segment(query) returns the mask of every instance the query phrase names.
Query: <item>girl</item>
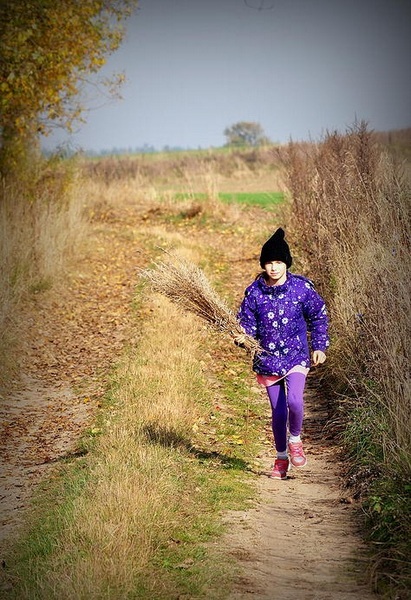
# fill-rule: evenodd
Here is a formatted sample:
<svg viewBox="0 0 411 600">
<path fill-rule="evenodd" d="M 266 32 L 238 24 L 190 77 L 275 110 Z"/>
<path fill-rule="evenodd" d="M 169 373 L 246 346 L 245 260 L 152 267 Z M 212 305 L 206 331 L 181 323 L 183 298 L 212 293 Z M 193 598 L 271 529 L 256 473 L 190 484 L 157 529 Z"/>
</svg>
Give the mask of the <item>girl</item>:
<svg viewBox="0 0 411 600">
<path fill-rule="evenodd" d="M 257 339 L 265 350 L 254 358 L 253 369 L 257 374 L 257 381 L 266 387 L 272 410 L 272 426 L 275 445 L 277 453 L 271 477 L 286 480 L 290 463 L 296 467 L 303 467 L 307 462 L 300 437 L 303 423 L 303 394 L 310 363 L 308 336 L 309 331 L 313 365 L 317 366 L 326 360 L 325 352 L 329 345 L 328 332 L 328 319 L 324 302 L 309 279 L 287 272 L 293 261 L 288 245 L 284 238 L 284 230 L 279 228 L 261 248 L 260 264 L 263 271 L 247 289 L 238 314 L 238 319 L 246 333 Z M 287 420 L 290 434 L 287 442 Z"/>
</svg>

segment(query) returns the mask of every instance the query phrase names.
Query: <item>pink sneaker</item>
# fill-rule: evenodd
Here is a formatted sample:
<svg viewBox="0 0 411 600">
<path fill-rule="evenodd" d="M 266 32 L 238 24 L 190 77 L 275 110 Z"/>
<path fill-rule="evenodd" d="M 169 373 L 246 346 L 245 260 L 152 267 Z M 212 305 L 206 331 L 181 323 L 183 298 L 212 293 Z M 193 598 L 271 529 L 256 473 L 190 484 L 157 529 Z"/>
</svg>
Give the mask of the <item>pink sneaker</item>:
<svg viewBox="0 0 411 600">
<path fill-rule="evenodd" d="M 291 460 L 291 464 L 296 467 L 302 467 L 306 465 L 307 461 L 306 457 L 303 450 L 302 442 L 298 442 L 292 443 L 290 441 L 288 447 Z"/>
<path fill-rule="evenodd" d="M 270 476 L 271 478 L 282 479 L 286 479 L 287 477 L 287 472 L 289 468 L 289 460 L 287 459 L 283 459 L 277 458 L 274 463 L 273 469 Z"/>
</svg>

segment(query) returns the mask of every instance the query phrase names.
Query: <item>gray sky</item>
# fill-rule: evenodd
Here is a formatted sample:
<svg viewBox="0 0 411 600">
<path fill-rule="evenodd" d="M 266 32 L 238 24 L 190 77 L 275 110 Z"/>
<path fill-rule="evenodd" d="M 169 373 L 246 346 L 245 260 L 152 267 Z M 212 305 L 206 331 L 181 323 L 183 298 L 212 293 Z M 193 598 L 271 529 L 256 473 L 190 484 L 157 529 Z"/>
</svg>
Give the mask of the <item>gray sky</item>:
<svg viewBox="0 0 411 600">
<path fill-rule="evenodd" d="M 148 144 L 160 149 L 166 145 L 190 148 L 220 146 L 225 143 L 224 128 L 238 121 L 257 121 L 271 140 L 281 142 L 321 137 L 327 129 L 343 131 L 357 120 L 366 119 L 375 130 L 397 129 L 411 125 L 411 0 L 140 0 L 140 8 L 128 23 L 126 40 L 101 73 L 125 70 L 127 81 L 122 91 L 123 100 L 104 102 L 103 98 L 91 99 L 87 122 L 71 138 L 57 131 L 47 142 L 47 146 L 69 139 L 74 146 L 96 151 L 118 147 L 138 147 Z M 264 6 L 264 10 L 254 10 L 245 5 L 257 7 Z"/>
</svg>

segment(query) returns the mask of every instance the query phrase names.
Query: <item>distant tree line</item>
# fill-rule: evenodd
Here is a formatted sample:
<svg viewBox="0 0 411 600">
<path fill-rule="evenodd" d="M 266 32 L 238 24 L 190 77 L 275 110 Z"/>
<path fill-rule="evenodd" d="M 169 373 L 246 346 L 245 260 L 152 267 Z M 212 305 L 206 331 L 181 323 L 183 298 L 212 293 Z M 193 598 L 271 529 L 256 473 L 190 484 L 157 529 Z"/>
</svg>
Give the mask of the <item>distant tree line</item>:
<svg viewBox="0 0 411 600">
<path fill-rule="evenodd" d="M 100 156 L 121 155 L 144 154 L 149 154 L 159 152 L 153 145 L 145 144 L 143 146 L 133 147 L 114 147 L 110 149 L 103 149 L 98 151 L 90 150 L 86 151 L 87 156 Z"/>
<path fill-rule="evenodd" d="M 84 153 L 89 156 L 113 156 L 140 154 L 150 154 L 160 152 L 176 152 L 188 150 L 188 148 L 184 148 L 179 146 L 172 146 L 166 145 L 161 149 L 156 148 L 152 145 L 145 143 L 144 145 L 135 147 L 114 147 L 110 149 L 104 149 L 97 151 L 89 150 Z"/>
<path fill-rule="evenodd" d="M 229 126 L 223 131 L 226 138 L 226 147 L 258 147 L 272 143 L 271 142 L 258 122 L 250 122 L 242 121 Z M 85 150 L 84 154 L 91 157 L 117 156 L 121 156 L 137 154 L 150 154 L 158 152 L 177 152 L 186 151 L 192 149 L 187 147 L 164 145 L 161 150 L 150 144 L 146 143 L 141 146 L 115 147 L 98 150 Z M 63 147 L 59 148 L 61 155 L 68 156 L 81 152 L 81 148 L 76 149 L 69 146 Z M 44 150 L 45 155 L 52 154 L 52 151 Z"/>
</svg>

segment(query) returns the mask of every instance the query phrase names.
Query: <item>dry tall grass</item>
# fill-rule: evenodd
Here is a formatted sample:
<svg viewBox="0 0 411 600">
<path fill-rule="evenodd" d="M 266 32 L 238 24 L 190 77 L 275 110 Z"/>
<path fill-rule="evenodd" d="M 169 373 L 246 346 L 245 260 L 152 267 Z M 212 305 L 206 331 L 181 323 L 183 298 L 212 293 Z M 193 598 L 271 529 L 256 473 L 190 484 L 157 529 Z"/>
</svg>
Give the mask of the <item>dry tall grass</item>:
<svg viewBox="0 0 411 600">
<path fill-rule="evenodd" d="M 87 176 L 109 183 L 118 180 L 123 181 L 142 177 L 151 181 L 156 181 L 158 185 L 173 181 L 177 178 L 184 180 L 187 176 L 201 172 L 207 172 L 212 173 L 214 178 L 217 174 L 232 176 L 239 172 L 253 172 L 262 168 L 273 171 L 276 167 L 273 163 L 271 147 L 262 147 L 250 149 L 230 149 L 163 153 L 128 156 L 107 157 L 83 162 L 83 173 Z"/>
<path fill-rule="evenodd" d="M 22 180 L 10 179 L 1 181 L 0 200 L 0 361 L 1 368 L 0 385 L 6 384 L 13 370 L 12 349 L 14 326 L 19 318 L 19 306 L 23 298 L 29 293 L 38 293 L 50 287 L 55 277 L 60 275 L 68 258 L 75 253 L 78 244 L 84 235 L 86 227 L 83 211 L 83 198 L 70 165 L 57 165 L 40 161 L 32 165 L 29 176 L 26 172 Z"/>
<path fill-rule="evenodd" d="M 303 146 L 291 144 L 283 157 L 289 173 L 289 185 L 293 199 L 293 228 L 314 279 L 319 283 L 330 307 L 332 342 L 329 365 L 334 389 L 345 396 L 343 415 L 348 431 L 349 444 L 347 450 L 353 457 L 355 465 L 352 480 L 357 482 L 357 487 L 369 500 L 369 514 L 375 539 L 381 539 L 391 527 L 392 541 L 410 534 L 410 512 L 405 501 L 406 485 L 411 479 L 411 395 L 410 370 L 411 306 L 409 277 L 411 270 L 411 215 L 410 188 L 396 159 L 383 150 L 365 124 L 360 122 L 345 134 L 329 133 L 321 143 Z M 402 546 L 397 557 L 404 560 Z M 358 455 L 356 448 L 363 449 Z"/>
</svg>

